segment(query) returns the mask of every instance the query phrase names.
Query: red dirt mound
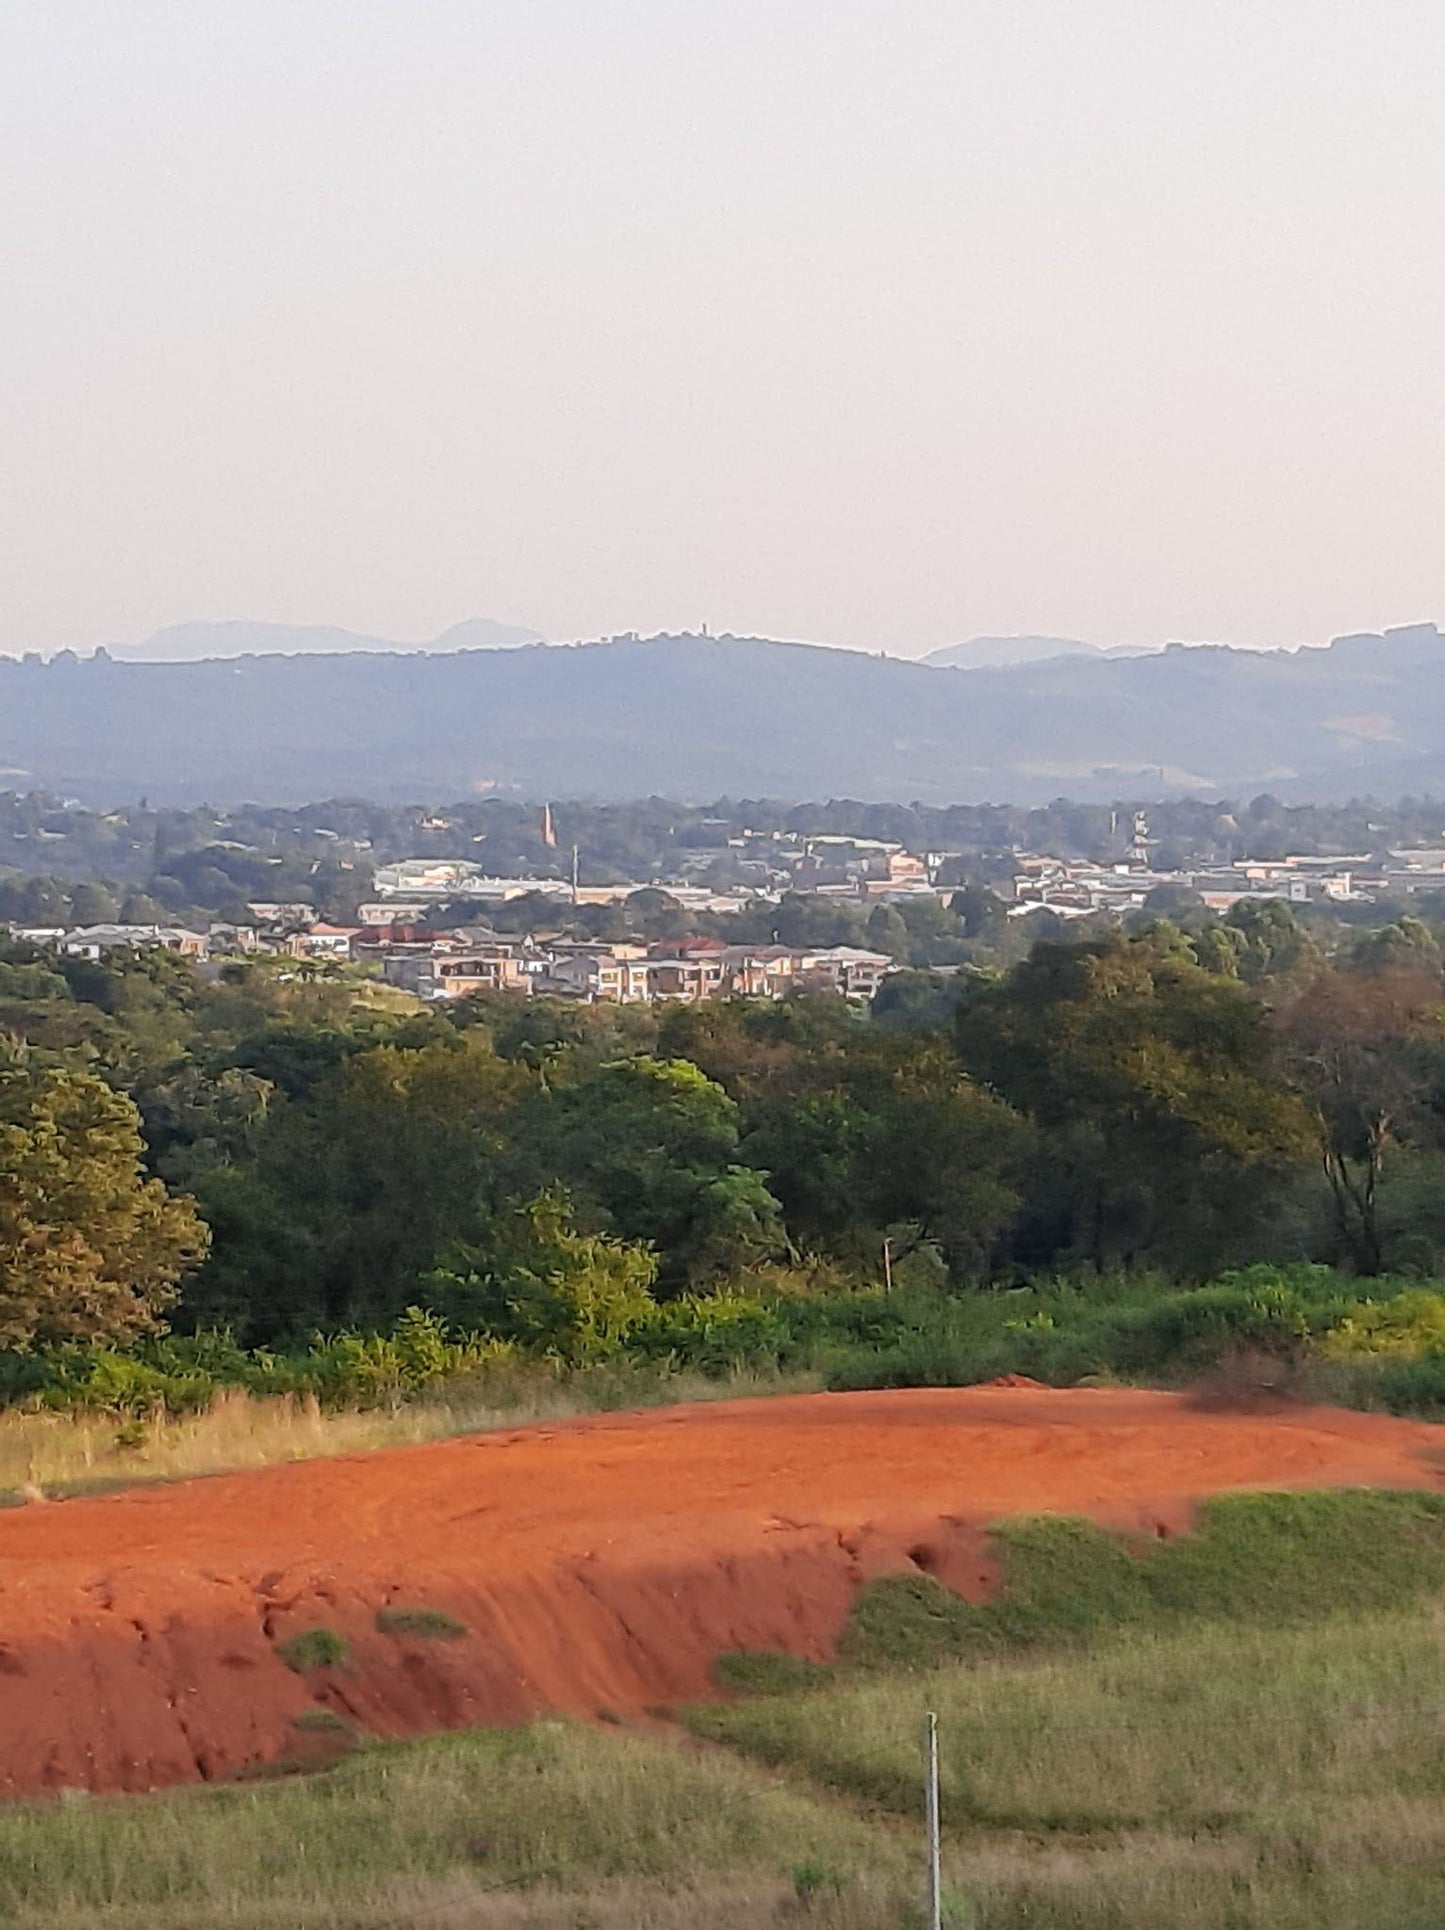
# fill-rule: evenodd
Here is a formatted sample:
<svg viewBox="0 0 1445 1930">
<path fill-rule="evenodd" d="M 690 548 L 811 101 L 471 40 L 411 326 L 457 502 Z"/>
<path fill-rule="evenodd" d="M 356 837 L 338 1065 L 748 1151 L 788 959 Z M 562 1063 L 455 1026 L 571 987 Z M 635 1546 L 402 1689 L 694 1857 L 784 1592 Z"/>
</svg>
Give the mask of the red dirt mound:
<svg viewBox="0 0 1445 1930">
<path fill-rule="evenodd" d="M 976 1598 L 992 1585 L 983 1528 L 1009 1512 L 1052 1509 L 1154 1530 L 1184 1525 L 1195 1500 L 1228 1487 L 1435 1486 L 1445 1428 L 1319 1408 L 1248 1414 L 1200 1411 L 1175 1394 L 989 1387 L 746 1401 L 547 1426 L 25 1509 L 0 1515 L 0 1793 L 25 1794 L 71 1786 L 134 1789 L 230 1774 L 296 1749 L 295 1717 L 320 1703 L 385 1736 L 474 1723 L 523 1721 L 540 1709 L 626 1712 L 706 1694 L 711 1660 L 730 1648 L 781 1648 L 825 1658 L 863 1579 L 919 1566 Z M 291 1636 L 315 1626 L 335 1630 L 350 1646 L 344 1666 L 295 1673 L 278 1653 Z M 375 1614 L 386 1605 L 437 1610 L 466 1626 L 453 1640 L 379 1631 Z"/>
</svg>

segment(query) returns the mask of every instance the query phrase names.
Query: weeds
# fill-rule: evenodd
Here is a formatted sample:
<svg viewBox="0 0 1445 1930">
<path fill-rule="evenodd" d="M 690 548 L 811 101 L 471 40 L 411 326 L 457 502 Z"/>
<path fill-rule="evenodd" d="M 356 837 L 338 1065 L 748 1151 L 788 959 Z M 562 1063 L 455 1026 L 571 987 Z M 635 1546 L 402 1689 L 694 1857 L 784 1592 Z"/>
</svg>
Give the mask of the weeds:
<svg viewBox="0 0 1445 1930">
<path fill-rule="evenodd" d="M 418 1639 L 446 1640 L 459 1638 L 467 1633 L 466 1625 L 443 1611 L 425 1607 L 408 1607 L 392 1606 L 379 1609 L 374 1618 L 375 1626 L 381 1634 Z"/>
</svg>

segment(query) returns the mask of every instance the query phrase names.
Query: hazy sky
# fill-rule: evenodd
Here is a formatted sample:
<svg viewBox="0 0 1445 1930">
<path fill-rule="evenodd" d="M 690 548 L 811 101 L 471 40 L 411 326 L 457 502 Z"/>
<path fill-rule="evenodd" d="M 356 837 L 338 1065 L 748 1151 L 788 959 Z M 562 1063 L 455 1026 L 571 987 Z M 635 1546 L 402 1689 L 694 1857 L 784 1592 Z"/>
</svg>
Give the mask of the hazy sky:
<svg viewBox="0 0 1445 1930">
<path fill-rule="evenodd" d="M 420 638 L 472 613 L 532 624 L 551 637 L 708 626 L 916 652 L 977 632 L 1032 630 L 1130 642 L 1176 636 L 1284 643 L 1445 613 L 1445 4 L 1425 0 L 232 0 L 4 0 L 0 24 L 0 651 L 126 641 L 186 617 L 269 617 Z"/>
</svg>

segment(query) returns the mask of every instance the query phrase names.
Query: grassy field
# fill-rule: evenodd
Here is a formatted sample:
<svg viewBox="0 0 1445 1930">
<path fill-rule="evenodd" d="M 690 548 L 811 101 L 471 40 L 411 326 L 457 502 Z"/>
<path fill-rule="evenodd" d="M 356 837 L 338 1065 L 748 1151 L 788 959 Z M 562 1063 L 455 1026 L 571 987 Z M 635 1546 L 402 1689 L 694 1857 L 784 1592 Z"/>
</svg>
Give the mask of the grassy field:
<svg viewBox="0 0 1445 1930">
<path fill-rule="evenodd" d="M 318 1777 L 148 1798 L 88 1800 L 0 1812 L 0 1920 L 11 1930 L 73 1930 L 390 1930 L 490 1924 L 559 1930 L 772 1923 L 781 1905 L 815 1893 L 810 1921 L 850 1930 L 897 1924 L 908 1881 L 903 1845 L 847 1809 L 715 1752 L 603 1728 L 541 1723 L 522 1733 L 475 1732 L 410 1746 L 367 1749 Z"/>
<path fill-rule="evenodd" d="M 837 1686 L 693 1712 L 696 1730 L 770 1768 L 785 1767 L 865 1808 L 904 1818 L 917 1814 L 923 1711 L 939 1713 L 942 1799 L 956 1880 L 983 1926 L 1140 1926 L 1140 1930 L 1227 1925 L 1436 1926 L 1445 1921 L 1445 1746 L 1439 1685 L 1445 1680 L 1445 1624 L 1435 1608 L 1381 1612 L 1287 1630 L 1215 1625 L 1167 1634 L 1134 1630 L 1078 1652 L 844 1681 Z"/>
<path fill-rule="evenodd" d="M 800 1670 L 769 1656 L 726 1660 L 721 1674 L 761 1692 L 682 1713 L 687 1730 L 545 1723 L 511 1734 L 476 1732 L 404 1747 L 365 1745 L 321 1774 L 142 1798 L 78 1799 L 0 1811 L 0 1922 L 19 1930 L 738 1930 L 796 1923 L 832 1930 L 918 1930 L 920 1735 L 924 1710 L 940 1714 L 946 1873 L 953 1930 L 1442 1930 L 1445 1907 L 1445 1500 L 1417 1495 L 1232 1496 L 1210 1505 L 1197 1534 L 1139 1552 L 1072 1522 L 1015 1523 L 1001 1540 L 1006 1586 L 996 1606 L 970 1610 L 924 1579 L 876 1583 L 859 1602 L 837 1670 Z M 336 1745 L 330 1736 L 298 1736 L 298 1753 Z"/>
</svg>

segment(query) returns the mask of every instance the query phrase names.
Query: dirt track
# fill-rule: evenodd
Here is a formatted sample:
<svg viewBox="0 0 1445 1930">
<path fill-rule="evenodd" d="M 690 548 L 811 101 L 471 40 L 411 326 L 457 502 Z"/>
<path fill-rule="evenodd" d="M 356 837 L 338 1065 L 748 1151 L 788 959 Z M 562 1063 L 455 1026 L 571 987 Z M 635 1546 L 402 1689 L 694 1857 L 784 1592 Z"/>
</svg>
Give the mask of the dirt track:
<svg viewBox="0 0 1445 1930">
<path fill-rule="evenodd" d="M 1156 1531 L 1184 1526 L 1195 1500 L 1229 1487 L 1438 1486 L 1445 1428 L 1319 1408 L 1250 1415 L 1205 1411 L 1162 1392 L 996 1388 L 766 1399 L 548 1426 L 0 1513 L 0 1794 L 78 1787 L 135 1789 L 226 1775 L 295 1747 L 294 1716 L 320 1701 L 383 1735 L 526 1718 L 539 1709 L 628 1712 L 705 1693 L 712 1658 L 739 1646 L 827 1656 L 862 1579 L 916 1563 L 975 1598 L 991 1586 L 983 1527 L 1006 1513 L 1051 1509 Z M 318 1624 L 337 1629 L 351 1645 L 349 1666 L 301 1679 L 274 1652 L 289 1635 Z M 468 1628 L 454 1641 L 402 1639 L 376 1632 L 375 1610 L 390 1603 L 442 1609 Z"/>
</svg>

